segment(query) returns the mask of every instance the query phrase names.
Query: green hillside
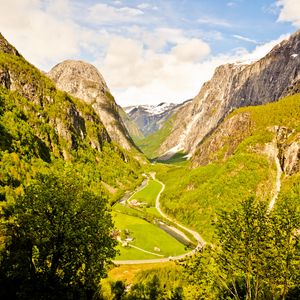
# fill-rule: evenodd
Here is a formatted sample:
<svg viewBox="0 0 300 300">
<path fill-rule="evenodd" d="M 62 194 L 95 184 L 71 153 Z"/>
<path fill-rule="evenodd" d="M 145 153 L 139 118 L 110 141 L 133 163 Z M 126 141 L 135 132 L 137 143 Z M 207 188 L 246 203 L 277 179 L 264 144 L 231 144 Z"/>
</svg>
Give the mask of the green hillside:
<svg viewBox="0 0 300 300">
<path fill-rule="evenodd" d="M 198 230 L 207 241 L 211 241 L 213 237 L 213 229 L 212 222 L 215 217 L 216 212 L 222 209 L 229 210 L 235 207 L 238 202 L 252 195 L 266 201 L 270 200 L 276 175 L 276 168 L 273 160 L 269 159 L 263 152 L 265 143 L 271 142 L 274 137 L 273 126 L 285 126 L 294 130 L 288 141 L 290 142 L 297 138 L 300 130 L 300 93 L 282 99 L 277 102 L 261 106 L 241 108 L 229 115 L 228 119 L 245 112 L 249 113 L 252 121 L 252 128 L 249 135 L 240 142 L 232 155 L 226 158 L 221 155 L 219 159 L 207 165 L 194 168 L 190 165 L 185 167 L 159 167 L 158 177 L 167 185 L 161 201 L 164 211 L 183 223 Z M 217 149 L 221 154 L 227 146 L 225 142 L 222 149 Z M 294 182 L 300 180 L 296 175 Z M 285 179 L 283 179 L 283 192 L 285 184 Z M 208 138 L 213 139 L 214 135 Z"/>
<path fill-rule="evenodd" d="M 175 118 L 176 118 L 176 114 L 174 114 L 166 121 L 161 129 L 150 135 L 144 138 L 145 139 L 137 140 L 136 142 L 139 147 L 148 158 L 152 159 L 156 158 L 159 154 L 158 152 L 159 148 L 163 142 L 171 132 L 173 123 Z"/>
<path fill-rule="evenodd" d="M 130 136 L 135 143 L 138 144 L 138 142 L 144 138 L 144 136 L 143 134 L 134 122 L 131 120 L 123 109 L 122 107 L 118 106 L 118 112 Z"/>
<path fill-rule="evenodd" d="M 22 193 L 22 186 L 29 183 L 30 179 L 38 172 L 47 172 L 51 170 L 62 172 L 66 167 L 77 171 L 90 189 L 97 193 L 101 192 L 107 195 L 112 201 L 120 196 L 126 190 L 134 188 L 141 182 L 139 159 L 143 159 L 137 151 L 130 153 L 112 143 L 103 125 L 91 106 L 78 99 L 56 89 L 53 83 L 22 57 L 12 51 L 11 53 L 0 53 L 0 71 L 5 75 L 0 88 L 0 127 L 1 139 L 0 143 L 1 199 L 13 199 L 14 195 Z M 13 84 L 4 80 L 6 75 Z"/>
</svg>

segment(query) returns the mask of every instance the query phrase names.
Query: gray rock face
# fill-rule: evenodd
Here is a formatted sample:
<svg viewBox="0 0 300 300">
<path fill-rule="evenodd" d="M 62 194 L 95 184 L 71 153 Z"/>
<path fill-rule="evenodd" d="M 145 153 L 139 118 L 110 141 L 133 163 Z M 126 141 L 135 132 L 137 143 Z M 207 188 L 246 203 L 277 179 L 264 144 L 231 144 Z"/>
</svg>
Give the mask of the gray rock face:
<svg viewBox="0 0 300 300">
<path fill-rule="evenodd" d="M 178 112 L 174 127 L 170 135 L 161 146 L 159 152 L 162 155 L 169 152 L 175 152 L 182 150 L 192 155 L 195 151 L 199 143 L 215 129 L 229 112 L 236 108 L 244 106 L 259 105 L 277 100 L 291 91 L 291 86 L 294 86 L 300 80 L 300 30 L 288 39 L 275 46 L 270 53 L 263 58 L 249 65 L 229 64 L 223 65 L 217 68 L 211 80 L 205 83 L 202 87 L 198 95 L 187 105 L 181 108 Z"/>
<path fill-rule="evenodd" d="M 286 175 L 291 175 L 300 171 L 300 135 L 297 134 L 291 138 L 294 132 L 294 130 L 288 128 L 283 126 L 277 126 L 276 131 L 276 135 L 277 145 L 279 149 L 278 157 L 280 162 L 281 168 Z"/>
<path fill-rule="evenodd" d="M 55 82 L 58 89 L 60 89 L 74 96 L 83 100 L 92 106 L 100 118 L 112 140 L 128 150 L 135 147 L 118 113 L 118 108 L 113 97 L 110 92 L 102 76 L 96 68 L 90 64 L 82 61 L 77 61 L 67 60 L 53 67 L 47 76 Z"/>
<path fill-rule="evenodd" d="M 251 134 L 252 122 L 249 113 L 245 112 L 235 115 L 222 123 L 214 132 L 209 138 L 204 140 L 199 146 L 196 151 L 192 159 L 193 167 L 197 167 L 201 165 L 205 165 L 214 161 L 227 159 L 231 155 L 232 155 L 237 147 L 243 139 Z"/>
</svg>

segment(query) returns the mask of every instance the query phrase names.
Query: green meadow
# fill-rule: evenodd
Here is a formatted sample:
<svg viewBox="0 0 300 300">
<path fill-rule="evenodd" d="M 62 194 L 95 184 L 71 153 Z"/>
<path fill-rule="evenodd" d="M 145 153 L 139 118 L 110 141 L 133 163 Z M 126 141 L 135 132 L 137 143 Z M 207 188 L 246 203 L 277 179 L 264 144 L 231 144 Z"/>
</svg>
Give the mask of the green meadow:
<svg viewBox="0 0 300 300">
<path fill-rule="evenodd" d="M 161 184 L 156 181 L 152 180 L 149 180 L 148 184 L 142 189 L 139 191 L 133 194 L 130 198 L 130 200 L 133 200 L 134 199 L 140 202 L 144 202 L 147 203 L 147 206 L 155 206 L 155 202 L 156 198 L 162 187 Z"/>
<path fill-rule="evenodd" d="M 159 227 L 140 218 L 116 212 L 113 212 L 112 215 L 115 223 L 115 227 L 123 232 L 125 229 L 129 231 L 129 236 L 133 238 L 131 244 L 144 250 L 161 255 L 161 256 L 152 255 L 133 248 L 119 246 L 120 254 L 115 260 L 145 259 L 149 259 L 166 257 L 179 255 L 186 252 L 185 246 L 172 237 L 162 230 Z M 160 252 L 155 252 L 154 247 L 160 248 Z"/>
</svg>

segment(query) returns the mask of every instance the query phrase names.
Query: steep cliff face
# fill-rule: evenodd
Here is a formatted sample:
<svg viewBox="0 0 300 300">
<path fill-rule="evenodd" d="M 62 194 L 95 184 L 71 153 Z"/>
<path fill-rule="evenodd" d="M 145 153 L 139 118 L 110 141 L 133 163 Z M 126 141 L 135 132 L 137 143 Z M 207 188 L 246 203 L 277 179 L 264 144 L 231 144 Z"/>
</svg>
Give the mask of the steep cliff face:
<svg viewBox="0 0 300 300">
<path fill-rule="evenodd" d="M 111 139 L 123 147 L 128 150 L 135 147 L 123 122 L 118 112 L 118 108 L 113 97 L 110 92 L 102 76 L 96 68 L 90 64 L 82 61 L 77 61 L 67 60 L 53 67 L 47 76 L 56 83 L 57 88 L 62 90 L 74 96 L 83 100 L 92 106 L 100 118 L 105 127 L 108 132 Z"/>
<path fill-rule="evenodd" d="M 127 114 L 121 106 L 118 106 L 118 110 L 119 114 L 122 119 L 123 123 L 125 126 L 130 136 L 137 145 L 137 143 L 138 141 L 144 138 L 144 136 L 143 134 L 136 124 Z"/>
<path fill-rule="evenodd" d="M 247 153 L 261 153 L 279 161 L 282 172 L 286 175 L 292 175 L 300 171 L 300 136 L 299 132 L 300 102 L 300 93 L 295 95 L 283 98 L 277 102 L 266 104 L 268 105 L 241 108 L 229 115 L 218 127 L 212 134 L 199 144 L 192 158 L 192 166 L 195 167 L 206 165 L 215 162 L 223 162 L 227 160 L 229 156 L 234 155 L 238 152 Z"/>
<path fill-rule="evenodd" d="M 184 106 L 181 110 L 178 111 L 174 127 L 171 133 L 161 146 L 159 152 L 162 155 L 166 153 L 172 153 L 182 150 L 190 154 L 194 153 L 199 143 L 216 128 L 228 113 L 236 108 L 246 106 L 259 105 L 277 100 L 283 96 L 293 92 L 293 88 L 300 78 L 300 36 L 300 30 L 272 49 L 272 51 L 263 58 L 249 65 L 229 64 L 223 65 L 217 68 L 211 80 L 205 83 L 198 94 L 189 105 Z"/>
</svg>

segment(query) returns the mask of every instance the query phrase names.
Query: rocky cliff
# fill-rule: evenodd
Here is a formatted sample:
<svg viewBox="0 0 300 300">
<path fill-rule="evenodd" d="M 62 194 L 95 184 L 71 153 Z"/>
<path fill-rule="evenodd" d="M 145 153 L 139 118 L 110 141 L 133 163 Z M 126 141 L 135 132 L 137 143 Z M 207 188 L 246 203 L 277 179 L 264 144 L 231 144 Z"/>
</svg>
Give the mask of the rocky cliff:
<svg viewBox="0 0 300 300">
<path fill-rule="evenodd" d="M 123 123 L 125 126 L 130 136 L 137 145 L 137 143 L 138 141 L 144 138 L 144 135 L 134 121 L 132 120 L 121 106 L 118 106 L 118 110 L 119 114 L 122 119 Z"/>
<path fill-rule="evenodd" d="M 47 76 L 56 83 L 57 88 L 62 90 L 74 96 L 83 100 L 92 106 L 100 118 L 112 140 L 128 150 L 135 147 L 133 142 L 118 112 L 118 107 L 103 78 L 99 71 L 92 65 L 82 61 L 77 61 L 67 60 L 53 67 Z"/>
<path fill-rule="evenodd" d="M 277 100 L 285 95 L 293 93 L 296 85 L 300 78 L 300 35 L 300 30 L 289 38 L 276 46 L 263 58 L 249 65 L 231 64 L 223 65 L 217 68 L 211 80 L 205 83 L 202 87 L 199 93 L 190 103 L 179 110 L 171 133 L 161 145 L 159 151 L 160 155 L 171 154 L 181 150 L 190 154 L 194 153 L 198 144 L 202 142 L 220 123 L 228 113 L 238 107 L 259 105 Z"/>
<path fill-rule="evenodd" d="M 199 144 L 192 158 L 192 166 L 195 167 L 201 166 L 216 162 L 220 162 L 224 163 L 230 156 L 239 153 L 261 153 L 278 161 L 282 172 L 286 175 L 290 176 L 300 171 L 300 134 L 299 130 L 300 102 L 300 93 L 291 96 L 283 98 L 277 102 L 266 104 L 268 105 L 241 108 L 230 114 L 218 127 L 213 133 Z"/>
</svg>

